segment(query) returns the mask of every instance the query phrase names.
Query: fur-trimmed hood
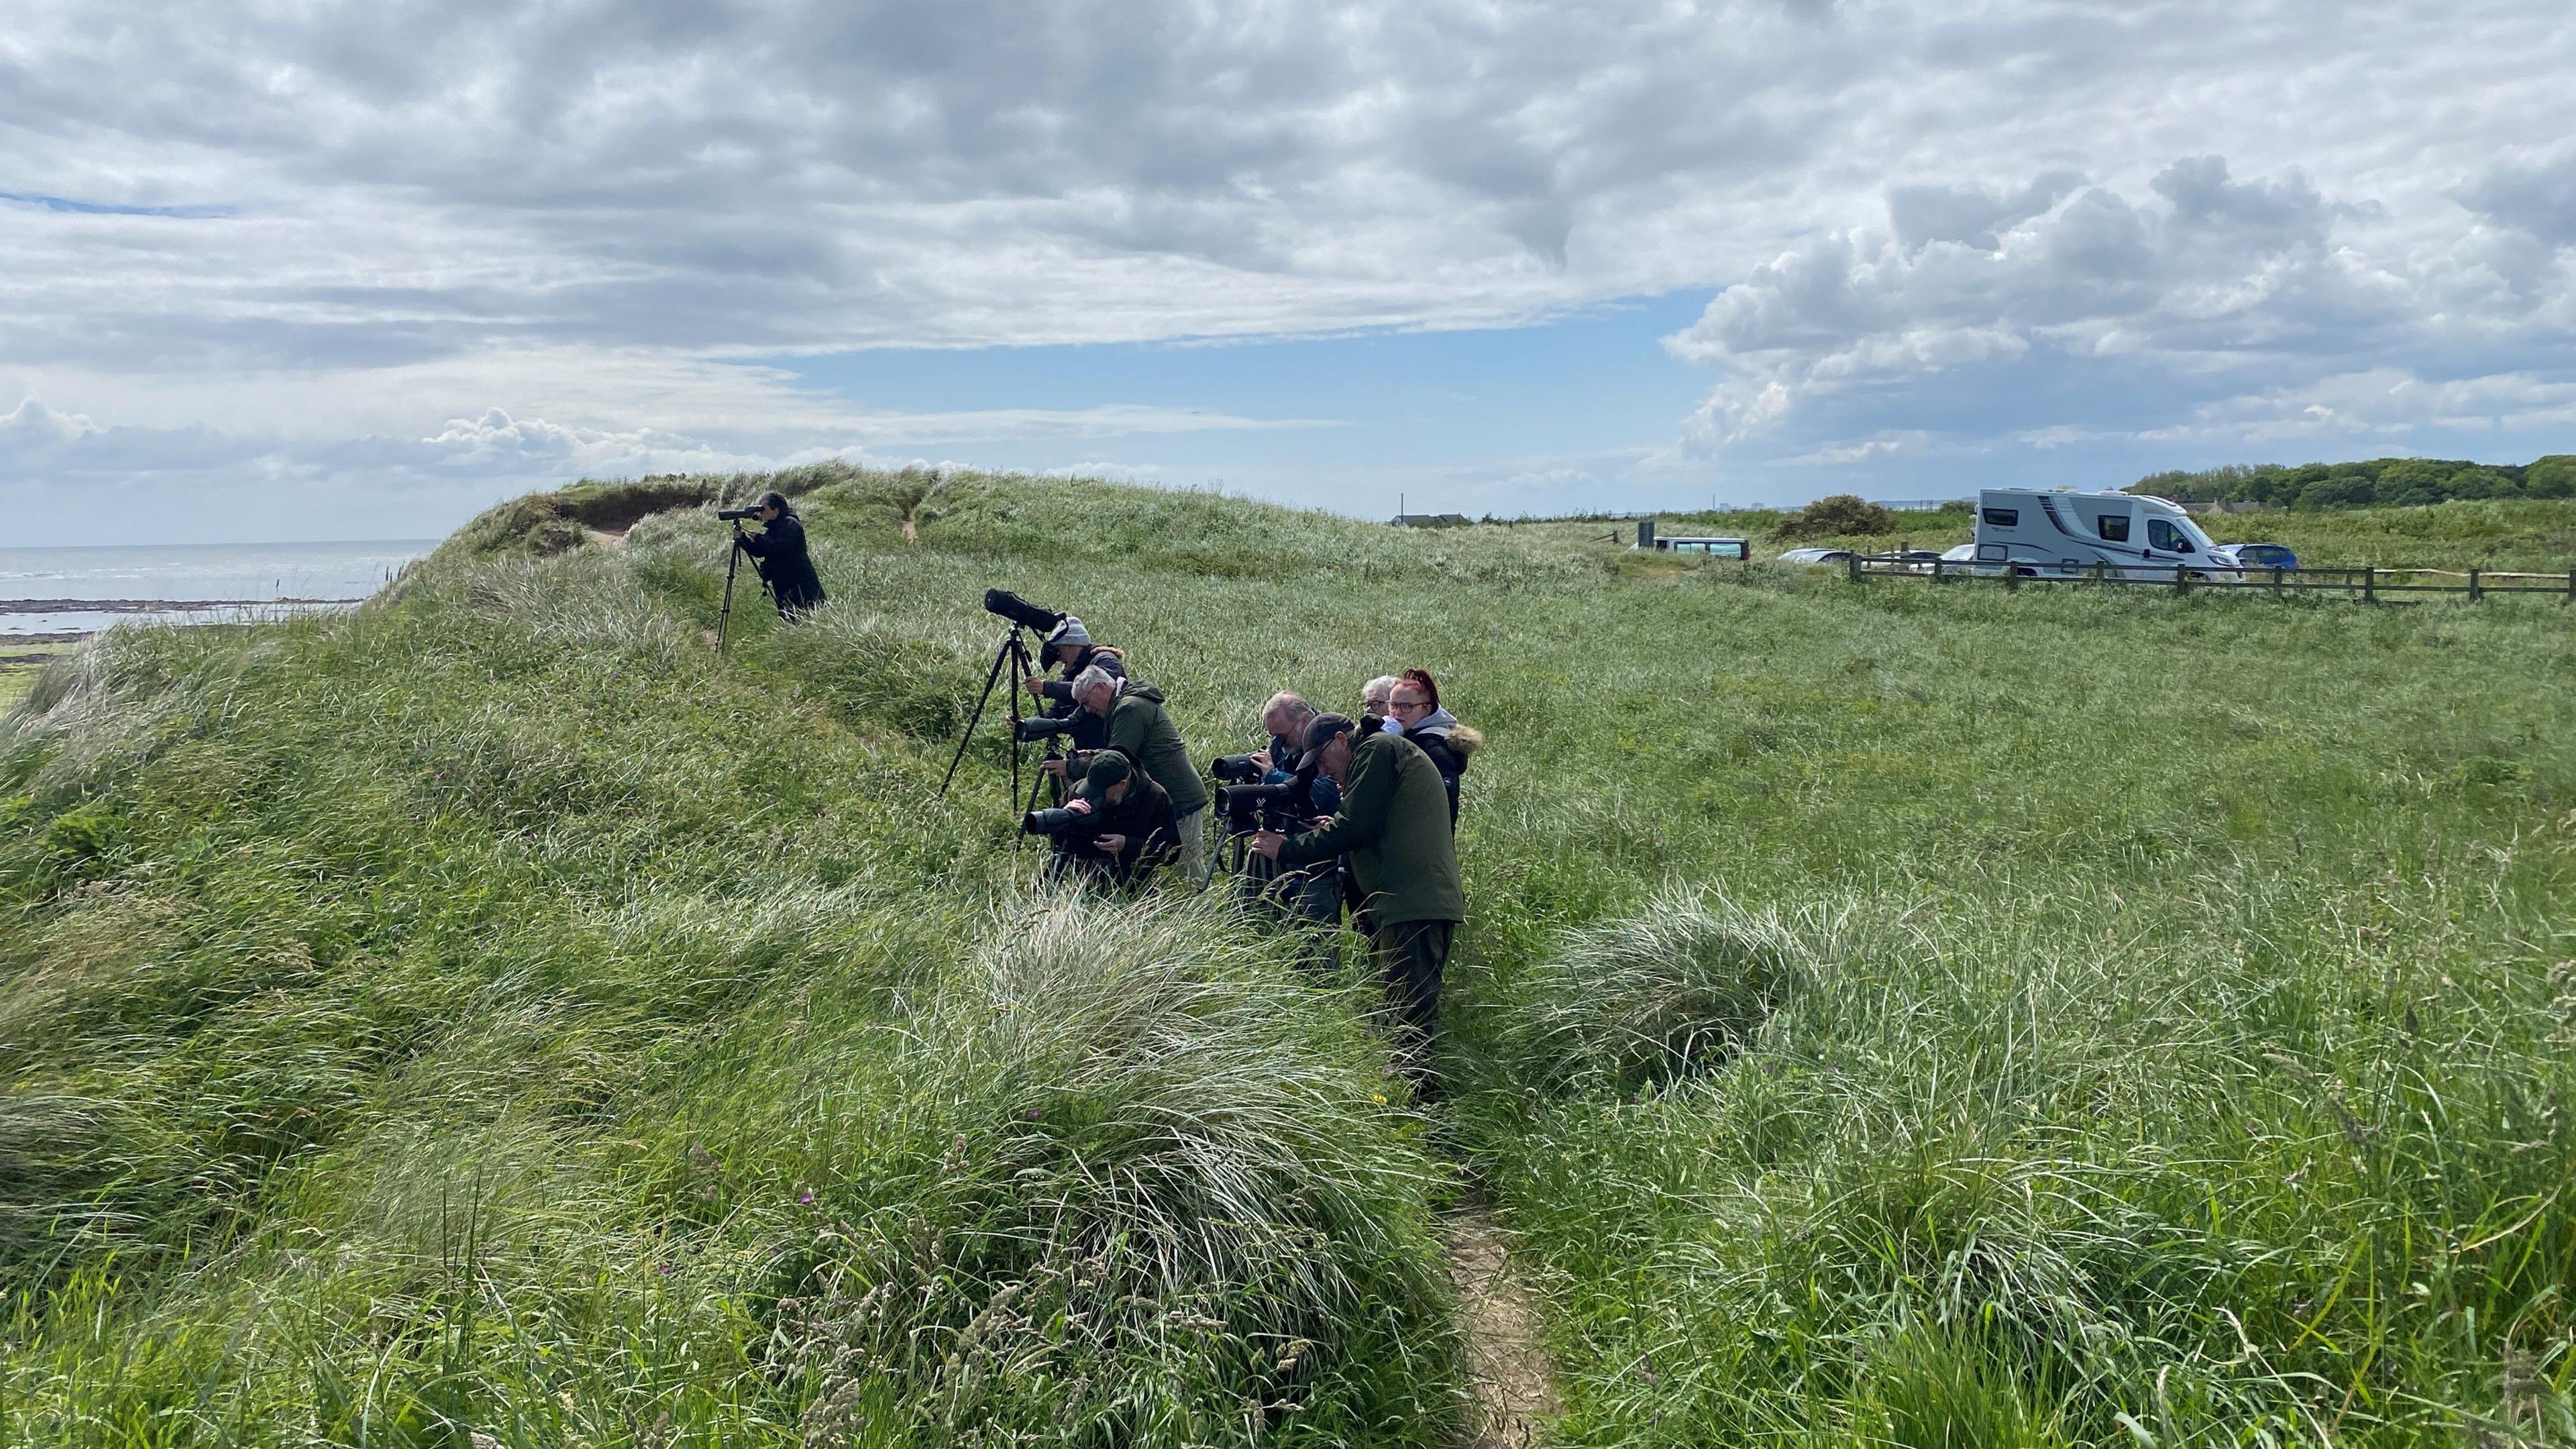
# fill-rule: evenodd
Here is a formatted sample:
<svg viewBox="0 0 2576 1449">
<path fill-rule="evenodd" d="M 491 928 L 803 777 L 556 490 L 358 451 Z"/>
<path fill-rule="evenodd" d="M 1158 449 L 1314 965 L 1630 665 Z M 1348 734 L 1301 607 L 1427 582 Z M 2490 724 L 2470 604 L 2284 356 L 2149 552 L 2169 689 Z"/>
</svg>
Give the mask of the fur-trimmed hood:
<svg viewBox="0 0 2576 1449">
<path fill-rule="evenodd" d="M 1462 724 L 1445 707 L 1436 710 L 1405 733 L 1410 737 L 1438 736 L 1447 740 L 1451 749 L 1463 762 L 1485 743 L 1481 732 Z"/>
</svg>

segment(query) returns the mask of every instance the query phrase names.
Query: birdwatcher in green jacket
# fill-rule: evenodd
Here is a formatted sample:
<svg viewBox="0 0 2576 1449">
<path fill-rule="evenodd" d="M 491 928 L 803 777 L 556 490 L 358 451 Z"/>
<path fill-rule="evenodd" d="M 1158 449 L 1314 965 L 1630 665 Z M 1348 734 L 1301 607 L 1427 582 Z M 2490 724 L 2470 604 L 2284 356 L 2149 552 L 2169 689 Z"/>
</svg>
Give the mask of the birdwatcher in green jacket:
<svg viewBox="0 0 2576 1449">
<path fill-rule="evenodd" d="M 1347 855 L 1360 897 L 1354 909 L 1366 917 L 1400 1024 L 1400 1047 L 1418 1087 L 1431 1086 L 1428 1052 L 1437 1023 L 1442 976 L 1464 903 L 1445 786 L 1439 771 L 1421 749 L 1398 735 L 1381 732 L 1357 740 L 1349 717 L 1325 713 L 1307 727 L 1305 761 L 1340 785 L 1341 808 L 1325 826 L 1292 837 L 1266 830 L 1253 837 L 1252 848 L 1288 869 Z"/>
<path fill-rule="evenodd" d="M 1162 695 L 1153 686 L 1115 677 L 1096 665 L 1083 670 L 1072 683 L 1077 705 L 1106 721 L 1107 747 L 1121 751 L 1170 796 L 1179 834 L 1181 867 L 1195 885 L 1205 886 L 1211 860 L 1206 847 L 1206 811 L 1211 797 L 1190 761 L 1184 740 L 1165 708 Z"/>
</svg>

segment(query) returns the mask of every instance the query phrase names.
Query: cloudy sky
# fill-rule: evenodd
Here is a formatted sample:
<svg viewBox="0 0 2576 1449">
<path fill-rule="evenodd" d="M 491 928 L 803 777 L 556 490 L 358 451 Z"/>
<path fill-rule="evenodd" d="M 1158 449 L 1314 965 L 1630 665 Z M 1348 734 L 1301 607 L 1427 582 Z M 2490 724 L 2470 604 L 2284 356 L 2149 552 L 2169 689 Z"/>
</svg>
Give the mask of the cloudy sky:
<svg viewBox="0 0 2576 1449">
<path fill-rule="evenodd" d="M 493 498 L 578 476 L 765 466 L 828 456 L 1065 470 L 1239 491 L 1369 514 L 1411 508 L 1511 513 L 1863 495 L 1938 498 L 2003 478 L 2119 484 L 2157 467 L 2414 453 L 2513 461 L 2576 448 L 2576 12 L 2562 0 L 2100 0 L 1903 5 L 1864 0 L 1456 0 L 831 3 L 255 3 L 194 9 L 103 0 L 14 0 L 0 38 L 0 543 L 408 537 L 444 531 Z"/>
</svg>

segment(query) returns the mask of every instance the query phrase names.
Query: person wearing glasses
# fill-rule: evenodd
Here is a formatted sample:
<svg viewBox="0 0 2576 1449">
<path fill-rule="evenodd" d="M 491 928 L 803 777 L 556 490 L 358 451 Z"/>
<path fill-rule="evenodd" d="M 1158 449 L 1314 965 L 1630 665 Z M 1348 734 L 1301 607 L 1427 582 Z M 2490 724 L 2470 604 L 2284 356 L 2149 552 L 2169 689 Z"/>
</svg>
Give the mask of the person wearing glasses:
<svg viewBox="0 0 2576 1449">
<path fill-rule="evenodd" d="M 1361 717 L 1387 718 L 1390 709 L 1392 688 L 1396 682 L 1396 676 L 1379 676 L 1368 681 L 1363 685 Z"/>
<path fill-rule="evenodd" d="M 1461 775 L 1484 740 L 1479 732 L 1462 724 L 1441 705 L 1437 683 L 1426 669 L 1408 668 L 1391 684 L 1387 708 L 1388 727 L 1414 743 L 1430 758 L 1444 785 L 1453 833 L 1459 812 Z"/>
</svg>

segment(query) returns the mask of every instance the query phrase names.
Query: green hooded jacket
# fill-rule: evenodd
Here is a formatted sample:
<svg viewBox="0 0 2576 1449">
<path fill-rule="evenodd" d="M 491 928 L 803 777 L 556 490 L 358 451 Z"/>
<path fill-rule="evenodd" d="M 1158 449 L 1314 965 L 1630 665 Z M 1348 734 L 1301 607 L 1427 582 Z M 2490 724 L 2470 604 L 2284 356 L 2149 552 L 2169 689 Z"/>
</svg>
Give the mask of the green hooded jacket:
<svg viewBox="0 0 2576 1449">
<path fill-rule="evenodd" d="M 1464 903 L 1445 786 L 1438 770 L 1420 748 L 1399 736 L 1379 733 L 1354 745 L 1339 812 L 1325 827 L 1290 838 L 1276 857 L 1281 866 L 1293 868 L 1347 854 L 1363 898 L 1360 908 L 1379 926 L 1415 921 L 1464 921 Z"/>
<path fill-rule="evenodd" d="M 1168 793 L 1176 815 L 1185 818 L 1207 806 L 1211 797 L 1189 759 L 1183 739 L 1163 706 L 1163 697 L 1155 687 L 1130 681 L 1123 683 L 1107 717 L 1107 744 L 1121 749 Z"/>
</svg>

